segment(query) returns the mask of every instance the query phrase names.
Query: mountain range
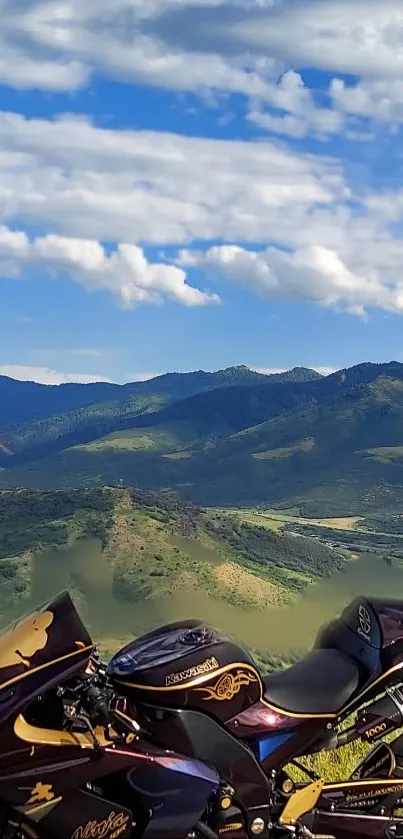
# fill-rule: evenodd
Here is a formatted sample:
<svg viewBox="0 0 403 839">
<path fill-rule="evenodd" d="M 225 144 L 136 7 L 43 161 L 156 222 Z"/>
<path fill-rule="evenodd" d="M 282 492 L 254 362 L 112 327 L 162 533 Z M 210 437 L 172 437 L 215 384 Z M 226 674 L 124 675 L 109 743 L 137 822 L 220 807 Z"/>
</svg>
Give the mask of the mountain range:
<svg viewBox="0 0 403 839">
<path fill-rule="evenodd" d="M 23 486 L 49 488 L 124 484 L 148 489 L 169 490 L 203 505 L 296 507 L 307 515 L 347 515 L 373 510 L 400 509 L 403 499 L 403 364 L 392 362 L 385 364 L 365 363 L 324 376 L 302 367 L 281 374 L 264 375 L 240 366 L 216 372 L 172 373 L 143 382 L 118 385 L 104 383 L 51 386 L 0 378 L 0 488 Z"/>
</svg>

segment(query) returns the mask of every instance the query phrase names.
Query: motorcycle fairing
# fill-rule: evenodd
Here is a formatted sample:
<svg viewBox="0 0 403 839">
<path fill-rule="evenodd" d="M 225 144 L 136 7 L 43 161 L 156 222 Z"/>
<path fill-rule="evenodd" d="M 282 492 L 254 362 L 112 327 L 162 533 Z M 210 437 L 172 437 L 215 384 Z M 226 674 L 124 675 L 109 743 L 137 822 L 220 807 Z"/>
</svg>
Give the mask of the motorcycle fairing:
<svg viewBox="0 0 403 839">
<path fill-rule="evenodd" d="M 85 734 L 67 736 L 69 732 L 53 732 L 62 735 L 52 741 L 47 731 L 41 743 L 39 734 L 35 737 L 37 744 L 31 748 L 21 749 L 21 739 L 14 734 L 9 723 L 1 729 L 2 745 L 6 746 L 0 766 L 0 800 L 9 804 L 29 820 L 40 823 L 50 835 L 57 835 L 59 839 L 71 839 L 76 830 L 75 839 L 86 836 L 85 825 L 101 821 L 111 825 L 110 831 L 102 835 L 107 839 L 120 836 L 126 839 L 126 822 L 123 816 L 126 811 L 135 811 L 139 829 L 138 835 L 142 836 L 147 825 L 151 832 L 143 834 L 168 839 L 182 835 L 171 829 L 172 810 L 167 814 L 155 792 L 156 783 L 161 793 L 169 787 L 181 821 L 185 826 L 184 837 L 201 817 L 211 795 L 219 788 L 220 780 L 216 771 L 196 760 L 189 759 L 164 748 L 155 747 L 139 739 L 132 744 L 116 743 L 106 738 L 100 738 L 100 732 L 95 730 L 99 744 L 97 748 Z M 89 796 L 78 795 L 78 791 L 90 783 L 106 789 L 109 795 Z M 32 740 L 31 727 L 25 730 L 23 716 L 16 730 L 19 735 L 24 732 L 27 741 Z M 154 797 L 155 812 L 150 815 L 150 800 Z M 105 798 L 112 805 L 105 808 Z M 135 830 L 130 836 L 134 839 L 137 835 Z"/>
<path fill-rule="evenodd" d="M 234 787 L 238 784 L 239 777 L 248 778 L 248 787 L 245 798 L 245 806 L 256 807 L 267 802 L 270 797 L 270 784 L 268 779 L 250 748 L 213 718 L 195 709 L 174 709 L 160 706 L 157 717 L 152 716 L 155 710 L 151 705 L 144 709 L 149 715 L 149 728 L 155 741 L 163 743 L 167 748 L 175 749 L 184 755 L 201 760 L 208 765 L 214 765 L 222 780 Z M 147 724 L 145 719 L 143 723 L 145 730 Z"/>
<path fill-rule="evenodd" d="M 93 643 L 78 614 L 68 592 L 67 591 L 6 628 L 0 638 L 0 724 L 11 714 L 16 713 L 18 708 L 38 693 L 46 690 L 61 678 L 66 678 L 87 662 L 93 647 Z"/>
<path fill-rule="evenodd" d="M 175 839 L 186 836 L 202 815 L 208 800 L 220 783 L 216 772 L 200 765 L 197 761 L 181 761 L 175 756 L 160 755 L 153 758 L 133 753 L 131 763 L 116 776 L 117 767 L 112 764 L 108 767 L 112 774 L 100 777 L 98 783 L 103 789 L 103 794 L 97 795 L 87 791 L 72 788 L 52 801 L 40 805 L 16 808 L 26 817 L 60 839 L 84 839 L 88 836 L 101 835 L 107 839 L 134 839 L 138 836 L 157 839 L 163 835 L 165 839 Z M 46 791 L 53 789 L 49 783 L 40 782 L 34 786 Z M 105 798 L 104 789 L 109 794 Z M 30 787 L 27 792 L 33 794 Z M 50 773 L 45 780 L 50 780 Z"/>
<path fill-rule="evenodd" d="M 180 836 L 186 837 L 201 817 L 212 792 L 218 787 L 219 779 L 215 772 L 197 761 L 176 758 L 161 758 L 156 763 L 136 767 L 127 773 L 127 783 L 135 794 L 140 797 L 144 808 L 156 814 L 148 823 L 144 832 L 144 839 L 160 839 L 161 835 L 166 839 L 176 839 Z"/>
<path fill-rule="evenodd" d="M 132 829 L 136 824 L 131 810 L 116 802 L 106 800 L 87 791 L 78 790 L 64 799 L 55 800 L 55 807 L 40 804 L 25 810 L 19 808 L 21 813 L 37 824 L 41 822 L 47 831 L 52 832 L 61 839 L 82 839 L 89 835 L 102 835 L 107 839 L 112 836 L 121 839 L 132 839 Z"/>
</svg>

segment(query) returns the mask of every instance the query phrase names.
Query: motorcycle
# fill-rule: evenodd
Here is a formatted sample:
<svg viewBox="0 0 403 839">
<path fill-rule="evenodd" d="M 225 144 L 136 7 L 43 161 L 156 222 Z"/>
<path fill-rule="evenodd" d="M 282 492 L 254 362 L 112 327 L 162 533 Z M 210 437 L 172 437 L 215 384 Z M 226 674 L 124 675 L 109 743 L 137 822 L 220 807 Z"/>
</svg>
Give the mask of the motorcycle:
<svg viewBox="0 0 403 839">
<path fill-rule="evenodd" d="M 290 668 L 263 677 L 248 652 L 216 630 L 197 621 L 178 622 L 161 627 L 129 643 L 106 663 L 102 662 L 67 592 L 10 628 L 0 639 L 0 839 L 219 839 L 223 837 L 277 839 L 351 839 L 355 837 L 403 837 L 403 737 L 398 733 L 403 724 L 403 602 L 358 599 L 318 635 L 313 651 Z M 297 759 L 361 739 L 371 748 L 349 778 L 330 784 L 305 768 Z M 307 783 L 294 783 L 290 768 L 294 765 L 306 773 Z M 393 743 L 381 739 L 396 732 Z"/>
<path fill-rule="evenodd" d="M 0 637 L 0 839 L 156 839 L 215 839 L 216 835 L 207 825 L 215 818 L 229 792 L 228 785 L 220 781 L 217 771 L 201 761 L 146 739 L 133 711 L 127 714 L 126 700 L 115 692 L 84 626 L 68 594 L 64 593 L 7 629 Z"/>
<path fill-rule="evenodd" d="M 208 825 L 216 837 L 232 836 L 236 839 L 291 837 L 310 839 L 352 839 L 356 837 L 403 837 L 403 737 L 397 733 L 403 725 L 403 602 L 358 598 L 339 617 L 319 632 L 313 650 L 290 668 L 263 677 L 250 654 L 216 630 L 195 620 L 165 625 L 129 643 L 110 660 L 104 673 L 116 692 L 124 698 L 129 715 L 134 714 L 148 741 L 214 768 L 227 789 L 214 812 L 209 812 Z M 356 740 L 364 741 L 371 749 L 349 778 L 329 783 L 308 770 L 297 760 L 302 756 L 336 748 Z M 290 766 L 305 772 L 306 783 L 294 783 Z M 396 736 L 392 744 L 381 739 L 395 731 Z"/>
</svg>

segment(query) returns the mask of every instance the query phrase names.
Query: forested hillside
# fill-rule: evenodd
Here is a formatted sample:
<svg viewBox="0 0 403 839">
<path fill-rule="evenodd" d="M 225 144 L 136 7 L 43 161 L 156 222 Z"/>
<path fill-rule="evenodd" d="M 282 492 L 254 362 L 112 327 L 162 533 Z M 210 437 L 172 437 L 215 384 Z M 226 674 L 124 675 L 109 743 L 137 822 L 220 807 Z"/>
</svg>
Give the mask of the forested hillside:
<svg viewBox="0 0 403 839">
<path fill-rule="evenodd" d="M 145 383 L 143 390 L 120 399 L 93 404 L 59 415 L 15 426 L 0 436 L 1 463 L 0 488 L 24 486 L 42 489 L 127 485 L 150 490 L 168 490 L 201 505 L 297 507 L 305 516 L 351 515 L 399 511 L 403 502 L 403 365 L 395 362 L 382 365 L 364 364 L 323 378 L 299 368 L 279 381 L 277 376 L 262 378 L 243 367 L 212 374 L 201 373 L 165 376 Z"/>
<path fill-rule="evenodd" d="M 85 385 L 72 385 L 48 386 L 27 382 L 20 382 L 0 377 L 0 403 L 2 407 L 0 419 L 0 466 L 8 468 L 16 464 L 40 458 L 52 452 L 83 442 L 87 442 L 111 432 L 132 427 L 141 422 L 140 418 L 162 410 L 167 406 L 197 394 L 235 386 L 241 389 L 260 383 L 278 384 L 283 383 L 292 385 L 321 378 L 315 371 L 299 368 L 281 374 L 265 375 L 255 372 L 244 366 L 239 366 L 216 372 L 170 373 L 147 381 L 131 383 L 123 386 L 100 383 Z"/>
</svg>

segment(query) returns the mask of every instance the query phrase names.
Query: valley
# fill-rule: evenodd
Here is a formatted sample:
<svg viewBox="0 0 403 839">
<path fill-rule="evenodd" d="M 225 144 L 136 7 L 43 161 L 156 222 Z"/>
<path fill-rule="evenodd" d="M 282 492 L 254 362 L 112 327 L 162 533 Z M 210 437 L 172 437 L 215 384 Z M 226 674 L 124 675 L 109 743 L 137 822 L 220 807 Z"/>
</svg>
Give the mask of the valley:
<svg viewBox="0 0 403 839">
<path fill-rule="evenodd" d="M 374 552 L 355 552 L 347 542 L 340 547 L 322 543 L 323 522 L 312 523 L 292 515 L 270 511 L 203 509 L 177 500 L 174 496 L 119 488 L 51 491 L 15 490 L 0 492 L 0 618 L 2 625 L 45 601 L 67 587 L 102 651 L 108 654 L 133 636 L 166 622 L 195 616 L 215 625 L 249 647 L 265 671 L 293 660 L 312 644 L 319 625 L 337 613 L 351 599 L 364 591 L 369 594 L 395 596 L 397 587 L 403 591 L 403 559 Z M 357 520 L 333 523 L 334 538 L 356 534 Z M 298 533 L 308 527 L 309 535 Z"/>
<path fill-rule="evenodd" d="M 0 621 L 4 623 L 65 587 L 69 589 L 96 639 L 109 652 L 122 641 L 157 624 L 194 615 L 218 625 L 250 647 L 266 669 L 294 659 L 312 643 L 319 624 L 358 594 L 384 591 L 388 597 L 403 589 L 403 469 L 401 432 L 403 416 L 403 364 L 392 362 L 383 365 L 363 364 L 325 377 L 304 368 L 267 376 L 239 367 L 211 373 L 172 374 L 122 386 L 105 384 L 49 387 L 0 378 L 0 392 L 6 400 L 0 428 Z"/>
</svg>

